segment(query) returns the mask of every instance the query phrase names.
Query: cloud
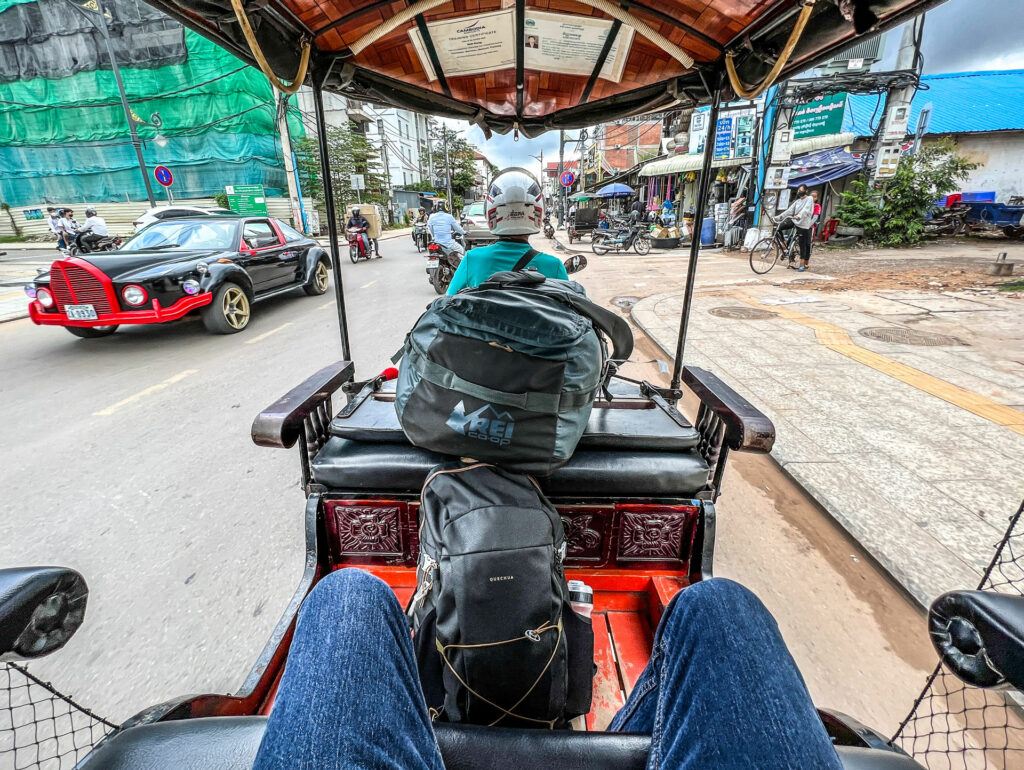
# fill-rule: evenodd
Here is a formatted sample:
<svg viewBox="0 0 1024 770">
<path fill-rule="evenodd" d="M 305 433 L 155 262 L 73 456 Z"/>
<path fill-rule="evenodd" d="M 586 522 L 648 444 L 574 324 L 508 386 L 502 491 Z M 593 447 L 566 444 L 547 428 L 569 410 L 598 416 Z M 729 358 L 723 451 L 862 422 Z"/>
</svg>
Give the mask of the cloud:
<svg viewBox="0 0 1024 770">
<path fill-rule="evenodd" d="M 483 133 L 478 127 L 467 122 L 448 119 L 440 119 L 450 128 L 466 136 L 469 142 L 474 145 L 496 166 L 500 169 L 512 166 L 520 166 L 539 176 L 541 166 L 538 159 L 531 156 L 540 156 L 543 151 L 544 164 L 558 161 L 559 141 L 559 134 L 556 130 L 548 132 L 536 138 L 530 139 L 520 136 L 517 142 L 512 133 L 503 135 L 493 134 L 490 140 L 485 140 Z M 574 143 L 566 146 L 566 158 L 576 157 Z M 576 137 L 577 132 L 571 131 L 566 134 L 567 139 Z"/>
</svg>

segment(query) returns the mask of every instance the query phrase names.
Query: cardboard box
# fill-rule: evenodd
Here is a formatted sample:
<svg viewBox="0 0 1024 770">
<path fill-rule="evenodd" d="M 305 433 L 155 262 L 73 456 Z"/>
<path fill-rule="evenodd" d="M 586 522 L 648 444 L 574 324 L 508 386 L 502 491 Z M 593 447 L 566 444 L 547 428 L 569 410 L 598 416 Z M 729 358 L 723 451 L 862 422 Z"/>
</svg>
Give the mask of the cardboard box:
<svg viewBox="0 0 1024 770">
<path fill-rule="evenodd" d="M 353 209 L 359 209 L 362 216 L 369 221 L 370 225 L 368 232 L 368 236 L 375 239 L 380 238 L 382 233 L 382 222 L 380 213 L 378 207 L 373 204 L 368 203 L 364 204 L 350 204 L 347 209 L 346 223 L 351 216 Z"/>
</svg>

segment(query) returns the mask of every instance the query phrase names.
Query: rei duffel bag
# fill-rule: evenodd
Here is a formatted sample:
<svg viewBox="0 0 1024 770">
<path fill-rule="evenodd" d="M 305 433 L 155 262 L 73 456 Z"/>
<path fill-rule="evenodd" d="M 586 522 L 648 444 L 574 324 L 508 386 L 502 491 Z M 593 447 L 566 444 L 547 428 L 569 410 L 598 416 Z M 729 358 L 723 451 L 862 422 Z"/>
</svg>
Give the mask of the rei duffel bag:
<svg viewBox="0 0 1024 770">
<path fill-rule="evenodd" d="M 566 544 L 561 518 L 530 477 L 481 463 L 466 465 L 453 462 L 431 470 L 421 495 L 417 589 L 406 609 L 413 629 L 420 678 L 432 719 L 512 727 L 559 727 L 590 710 L 593 684 L 593 630 L 590 620 L 573 611 L 563 570 Z"/>
<path fill-rule="evenodd" d="M 626 360 L 632 351 L 633 336 L 624 318 L 589 301 L 580 285 L 572 281 L 546 278 L 536 271 L 517 270 L 497 273 L 478 287 L 434 300 L 406 337 L 396 390 L 396 410 L 405 435 L 414 445 L 453 456 L 471 458 L 530 473 L 549 474 L 569 460 L 588 422 L 594 401 L 612 372 L 602 334 L 612 340 L 611 362 Z"/>
</svg>

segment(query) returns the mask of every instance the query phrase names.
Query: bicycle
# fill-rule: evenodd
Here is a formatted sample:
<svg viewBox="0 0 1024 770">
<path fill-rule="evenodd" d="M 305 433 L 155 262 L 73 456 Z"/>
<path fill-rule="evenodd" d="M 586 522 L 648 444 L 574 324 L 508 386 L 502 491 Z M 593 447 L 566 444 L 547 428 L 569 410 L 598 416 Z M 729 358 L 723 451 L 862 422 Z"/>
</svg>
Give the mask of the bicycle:
<svg viewBox="0 0 1024 770">
<path fill-rule="evenodd" d="M 780 228 L 783 223 L 777 222 L 771 215 L 767 215 L 773 226 L 772 235 L 767 238 L 762 238 L 750 249 L 749 261 L 752 271 L 758 274 L 765 274 L 771 270 L 781 257 L 792 263 L 795 259 L 795 253 L 797 246 L 797 240 L 795 236 L 795 228 L 791 228 L 792 235 L 787 237 Z"/>
</svg>

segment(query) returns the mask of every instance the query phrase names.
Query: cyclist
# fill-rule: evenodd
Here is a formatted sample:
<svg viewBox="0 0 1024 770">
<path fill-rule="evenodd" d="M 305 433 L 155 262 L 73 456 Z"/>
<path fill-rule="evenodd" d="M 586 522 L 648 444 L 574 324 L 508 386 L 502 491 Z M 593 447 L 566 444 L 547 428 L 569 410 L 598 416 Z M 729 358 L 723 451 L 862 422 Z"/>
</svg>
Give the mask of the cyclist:
<svg viewBox="0 0 1024 770">
<path fill-rule="evenodd" d="M 814 215 L 814 200 L 808 193 L 806 186 L 802 184 L 796 189 L 796 198 L 793 202 L 782 214 L 783 223 L 780 227 L 780 231 L 795 228 L 797 236 L 800 255 L 800 266 L 797 271 L 805 271 L 808 266 L 811 248 L 811 228 Z M 788 263 L 788 268 L 794 268 L 792 255 Z"/>
</svg>

